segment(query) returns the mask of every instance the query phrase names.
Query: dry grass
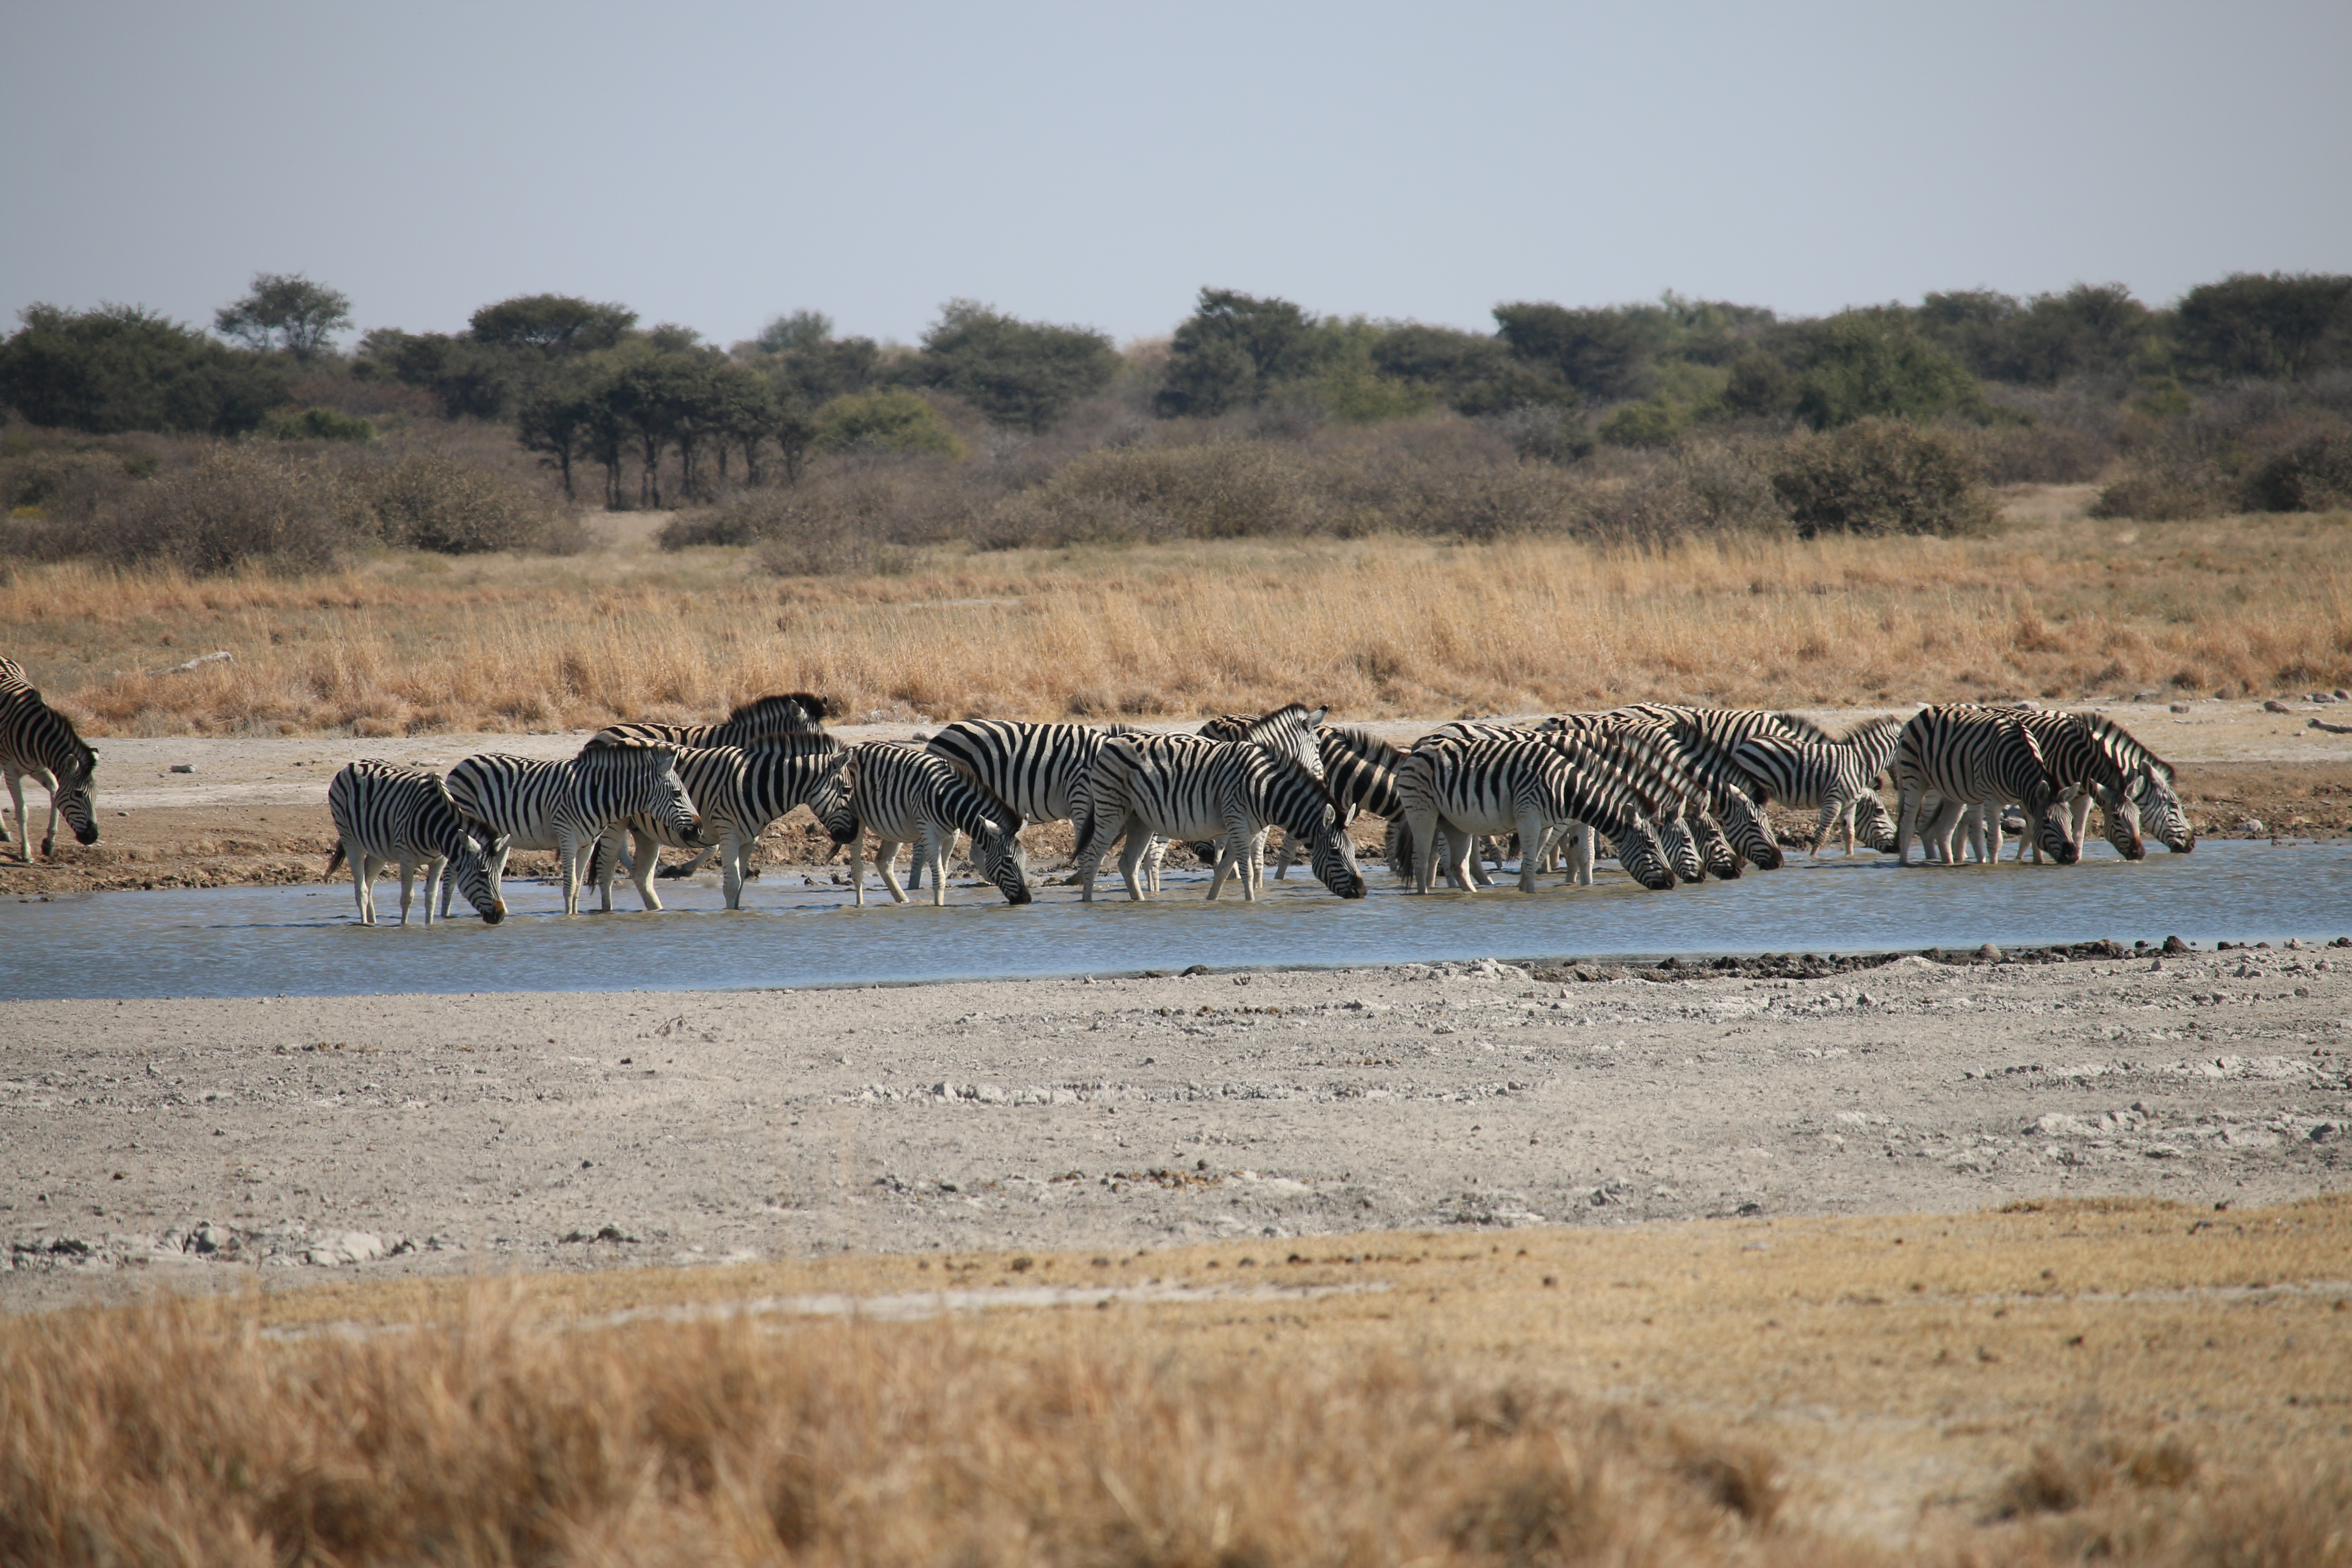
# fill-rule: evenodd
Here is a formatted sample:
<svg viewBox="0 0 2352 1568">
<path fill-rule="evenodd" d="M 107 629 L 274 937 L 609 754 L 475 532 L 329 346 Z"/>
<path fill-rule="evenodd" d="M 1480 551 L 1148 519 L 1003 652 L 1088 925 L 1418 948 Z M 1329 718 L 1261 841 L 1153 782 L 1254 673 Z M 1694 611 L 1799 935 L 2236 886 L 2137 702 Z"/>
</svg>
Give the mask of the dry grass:
<svg viewBox="0 0 2352 1568">
<path fill-rule="evenodd" d="M 2343 1402 L 2352 1319 L 2339 1305 L 2352 1203 L 2216 1215 L 2145 1201 L 2069 1203 L 2033 1212 L 1485 1235 L 1395 1234 L 1106 1257 L 862 1258 L 729 1268 L 343 1288 L 0 1321 L 0 1563 L 1043 1563 L 1083 1564 L 2055 1562 L 2340 1565 L 2352 1558 L 2352 1439 Z M 615 1309 L 736 1302 L 778 1289 L 894 1290 L 940 1283 L 1134 1284 L 1145 1274 L 1199 1284 L 1355 1284 L 1357 1292 L 1310 1298 L 1245 1291 L 1193 1304 L 998 1310 L 941 1323 L 838 1325 L 749 1315 L 614 1320 Z"/>
<path fill-rule="evenodd" d="M 735 549 L 602 551 L 569 560 L 389 555 L 347 572 L 308 579 L 187 578 L 68 564 L 22 569 L 0 582 L 0 644 L 94 734 L 579 729 L 619 717 L 700 717 L 766 689 L 812 689 L 839 696 L 855 717 L 1193 716 L 1310 697 L 1350 719 L 1511 711 L 1655 698 L 1816 705 L 2035 695 L 2073 699 L 2163 685 L 2235 695 L 2352 683 L 2352 614 L 2342 563 L 2352 557 L 2352 520 L 2337 515 L 2126 524 L 2042 520 L 1972 539 L 1727 536 L 1656 552 L 1552 541 L 1249 540 L 1053 551 L 929 552 L 903 574 L 772 579 Z M 144 674 L 217 648 L 237 657 L 186 675 Z"/>
</svg>

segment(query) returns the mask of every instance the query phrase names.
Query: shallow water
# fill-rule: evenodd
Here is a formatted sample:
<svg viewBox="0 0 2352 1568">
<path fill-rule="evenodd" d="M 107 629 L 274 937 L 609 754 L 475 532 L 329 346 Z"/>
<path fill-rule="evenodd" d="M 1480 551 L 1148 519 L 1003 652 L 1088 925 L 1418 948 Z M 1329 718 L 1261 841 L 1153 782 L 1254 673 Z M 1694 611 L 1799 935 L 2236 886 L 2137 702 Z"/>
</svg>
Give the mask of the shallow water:
<svg viewBox="0 0 2352 1568">
<path fill-rule="evenodd" d="M 667 913 L 645 914 L 624 885 L 625 913 L 564 918 L 555 888 L 509 881 L 510 920 L 495 929 L 472 917 L 426 928 L 358 927 L 350 886 L 111 892 L 0 902 L 0 997 L 111 997 L 771 987 L 1254 965 L 1325 966 L 1479 957 L 1617 958 L 2015 945 L 2097 939 L 2279 940 L 2352 934 L 2352 846 L 2207 842 L 2191 854 L 2124 863 L 2101 845 L 2080 866 L 1899 869 L 1883 855 L 1792 862 L 1781 870 L 1651 894 L 1610 870 L 1594 889 L 1563 889 L 1552 876 L 1531 899 L 1509 882 L 1476 895 L 1410 896 L 1382 870 L 1370 872 L 1370 897 L 1343 904 L 1297 870 L 1256 904 L 1203 901 L 1204 876 L 1171 877 L 1162 901 L 1131 906 L 1113 878 L 1090 908 L 1069 888 L 1045 889 L 1031 907 L 1010 908 L 989 888 L 953 888 L 950 906 L 847 906 L 847 889 L 777 876 L 748 885 L 745 910 L 728 914 L 716 883 L 661 883 Z M 378 911 L 397 910 L 397 885 L 379 887 Z"/>
</svg>

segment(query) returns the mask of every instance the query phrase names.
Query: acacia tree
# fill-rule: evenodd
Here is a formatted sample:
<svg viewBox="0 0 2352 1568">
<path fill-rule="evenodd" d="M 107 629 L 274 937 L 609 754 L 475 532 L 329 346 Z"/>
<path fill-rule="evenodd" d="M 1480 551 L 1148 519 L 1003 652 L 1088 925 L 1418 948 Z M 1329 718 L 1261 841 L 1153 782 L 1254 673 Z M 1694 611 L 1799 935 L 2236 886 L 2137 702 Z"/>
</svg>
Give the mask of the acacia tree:
<svg viewBox="0 0 2352 1568">
<path fill-rule="evenodd" d="M 299 273 L 288 275 L 256 273 L 249 295 L 216 311 L 215 329 L 223 335 L 258 350 L 280 349 L 300 362 L 313 360 L 327 345 L 332 334 L 352 325 L 349 298 L 339 290 L 313 282 Z"/>
<path fill-rule="evenodd" d="M 523 401 L 516 414 L 517 435 L 523 447 L 543 455 L 542 461 L 559 469 L 567 502 L 576 500 L 572 467 L 575 458 L 589 456 L 593 448 L 593 427 L 596 415 L 594 390 L 586 379 L 573 376 L 542 386 Z M 614 486 L 608 483 L 608 501 Z"/>
<path fill-rule="evenodd" d="M 1103 389 L 1116 376 L 1120 362 L 1107 335 L 1089 329 L 1024 321 L 972 300 L 953 300 L 942 307 L 940 320 L 924 337 L 923 349 L 913 368 L 918 383 L 963 396 L 994 423 L 1043 435 L 1076 402 Z"/>
<path fill-rule="evenodd" d="M 544 293 L 514 297 L 479 309 L 469 319 L 470 336 L 477 342 L 511 348 L 535 347 L 551 358 L 604 350 L 615 346 L 637 320 L 636 313 L 617 303 L 591 301 L 580 297 Z"/>
<path fill-rule="evenodd" d="M 1178 327 L 1172 341 L 1167 384 L 1156 400 L 1161 414 L 1211 416 L 1261 402 L 1275 384 L 1305 374 L 1313 366 L 1316 320 L 1296 303 L 1277 298 L 1257 298 L 1232 290 L 1202 289 L 1194 313 Z"/>
</svg>

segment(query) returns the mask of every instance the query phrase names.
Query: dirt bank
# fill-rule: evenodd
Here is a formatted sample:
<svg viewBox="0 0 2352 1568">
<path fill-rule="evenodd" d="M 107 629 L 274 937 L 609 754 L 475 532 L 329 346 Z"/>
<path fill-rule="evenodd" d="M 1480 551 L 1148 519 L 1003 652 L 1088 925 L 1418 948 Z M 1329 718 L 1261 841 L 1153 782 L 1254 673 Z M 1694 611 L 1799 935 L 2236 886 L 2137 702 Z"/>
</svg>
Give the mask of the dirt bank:
<svg viewBox="0 0 2352 1568">
<path fill-rule="evenodd" d="M 326 781 L 345 761 L 375 755 L 445 770 L 465 755 L 493 751 L 551 758 L 574 752 L 586 735 L 568 733 L 456 734 L 394 739 L 121 739 L 102 742 L 100 783 L 100 843 L 83 848 L 62 831 L 55 861 L 29 868 L 0 860 L 0 895 L 160 888 L 289 884 L 318 880 L 332 845 L 324 803 Z M 2352 738 L 2309 728 L 2305 713 L 2271 714 L 2256 703 L 2205 702 L 2184 716 L 2149 703 L 2108 710 L 2179 766 L 2181 790 L 2200 831 L 2210 837 L 2341 837 L 2352 834 Z M 761 840 L 757 863 L 806 871 L 824 863 L 829 847 L 805 812 L 797 812 Z M 1070 851 L 1067 826 L 1053 825 L 1027 836 L 1033 857 L 1043 867 L 1058 867 Z M 917 726 L 877 724 L 839 728 L 845 741 L 907 737 Z M 1375 723 L 1371 729 L 1402 743 L 1439 721 Z M 1782 816 L 1778 824 L 1784 840 L 1810 842 L 1811 818 Z M 543 875 L 553 858 L 524 855 L 513 862 L 518 876 Z M 1866 710 L 1819 710 L 1810 715 L 1835 728 L 1850 724 Z M 34 786 L 26 801 L 37 824 L 46 821 L 45 795 Z M 2352 718 L 2352 708 L 2312 708 L 2313 712 Z"/>
<path fill-rule="evenodd" d="M 1972 1210 L 2010 1200 L 2114 1193 L 2252 1203 L 2340 1190 L 2352 1114 L 2352 953 L 2320 949 L 1957 969 L 1916 959 L 1825 979 L 1558 984 L 1494 963 L 1328 973 L 982 984 L 788 993 L 11 1003 L 0 1006 L 0 1241 L 15 1249 L 0 1300 L 20 1309 L 152 1279 L 290 1281 L 352 1259 L 370 1275 L 994 1247 L 1143 1246 L 1387 1228 L 1594 1225 L 1715 1215 Z"/>
</svg>

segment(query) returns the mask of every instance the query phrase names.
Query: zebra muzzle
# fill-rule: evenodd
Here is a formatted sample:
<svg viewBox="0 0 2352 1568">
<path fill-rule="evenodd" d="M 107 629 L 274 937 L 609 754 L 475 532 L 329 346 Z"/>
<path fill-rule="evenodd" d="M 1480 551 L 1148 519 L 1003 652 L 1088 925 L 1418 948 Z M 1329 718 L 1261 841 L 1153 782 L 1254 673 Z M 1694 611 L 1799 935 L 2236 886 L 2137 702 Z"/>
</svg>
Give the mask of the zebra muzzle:
<svg viewBox="0 0 2352 1568">
<path fill-rule="evenodd" d="M 488 910 L 483 912 L 482 917 L 487 924 L 495 925 L 503 921 L 507 916 L 507 908 L 502 900 L 494 902 Z"/>
</svg>

